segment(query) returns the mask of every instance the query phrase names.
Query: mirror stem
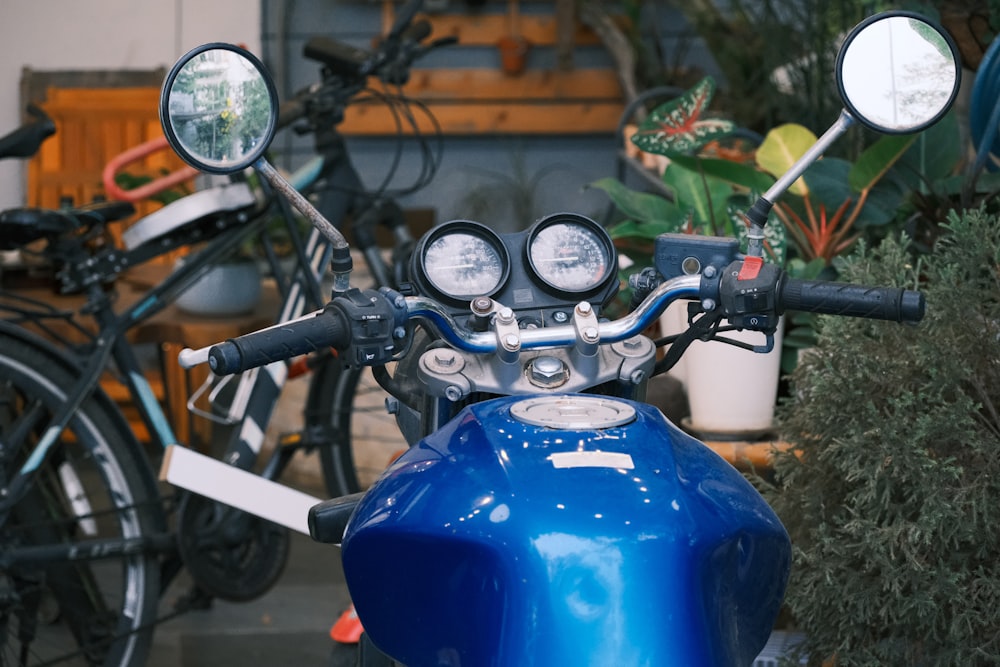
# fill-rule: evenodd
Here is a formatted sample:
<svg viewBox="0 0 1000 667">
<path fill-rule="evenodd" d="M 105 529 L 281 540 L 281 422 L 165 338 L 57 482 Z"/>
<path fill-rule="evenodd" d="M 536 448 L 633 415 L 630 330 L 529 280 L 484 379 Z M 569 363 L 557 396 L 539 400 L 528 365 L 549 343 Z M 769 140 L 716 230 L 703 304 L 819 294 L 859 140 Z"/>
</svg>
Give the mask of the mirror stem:
<svg viewBox="0 0 1000 667">
<path fill-rule="evenodd" d="M 764 227 L 774 203 L 815 161 L 819 159 L 828 147 L 854 124 L 855 120 L 845 108 L 834 124 L 756 201 L 746 215 L 749 224 L 747 256 L 763 257 Z"/>
<path fill-rule="evenodd" d="M 343 234 L 324 217 L 312 204 L 309 200 L 290 185 L 266 159 L 262 158 L 253 164 L 255 169 L 310 222 L 331 243 L 333 250 L 331 265 L 334 276 L 333 292 L 345 292 L 350 286 L 350 276 L 353 266 L 349 246 Z"/>
<path fill-rule="evenodd" d="M 778 199 L 804 172 L 811 165 L 822 156 L 826 149 L 855 123 L 854 119 L 845 108 L 836 121 L 796 162 L 790 169 L 786 172 L 764 193 L 763 198 L 772 203 Z"/>
</svg>

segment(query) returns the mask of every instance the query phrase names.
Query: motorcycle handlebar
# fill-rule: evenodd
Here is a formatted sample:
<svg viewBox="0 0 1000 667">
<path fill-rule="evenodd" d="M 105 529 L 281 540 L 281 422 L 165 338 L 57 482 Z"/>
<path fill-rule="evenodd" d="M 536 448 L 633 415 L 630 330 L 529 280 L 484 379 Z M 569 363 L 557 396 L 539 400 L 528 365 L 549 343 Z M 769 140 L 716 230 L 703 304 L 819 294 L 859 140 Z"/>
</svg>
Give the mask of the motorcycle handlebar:
<svg viewBox="0 0 1000 667">
<path fill-rule="evenodd" d="M 230 339 L 211 347 L 208 352 L 208 362 L 211 369 L 216 375 L 229 375 L 331 347 L 340 349 L 350 344 L 350 330 L 347 323 L 338 311 L 327 308 L 302 318 Z"/>
<path fill-rule="evenodd" d="M 778 311 L 792 310 L 816 313 L 877 319 L 899 322 L 915 323 L 921 320 L 925 311 L 925 296 L 920 292 L 898 288 L 874 287 L 833 282 L 786 279 L 780 284 L 777 296 Z"/>
<path fill-rule="evenodd" d="M 340 350 L 356 348 L 354 361 L 360 364 L 376 363 L 382 353 L 392 348 L 389 336 L 408 319 L 419 318 L 435 330 L 449 344 L 459 350 L 475 353 L 493 353 L 499 350 L 495 332 L 475 332 L 464 328 L 438 302 L 422 297 L 403 297 L 394 293 L 367 293 L 334 299 L 323 309 L 295 320 L 232 339 L 208 349 L 182 352 L 181 363 L 185 368 L 207 360 L 214 373 L 221 375 L 236 373 L 330 347 Z M 789 310 L 915 323 L 924 316 L 925 297 L 919 292 L 897 288 L 877 288 L 841 283 L 792 279 L 779 272 L 770 289 L 774 294 L 772 314 L 780 314 Z M 598 341 L 603 344 L 613 343 L 636 336 L 653 324 L 670 303 L 678 299 L 705 299 L 708 292 L 730 289 L 722 283 L 704 280 L 699 274 L 669 279 L 652 291 L 635 310 L 618 320 L 597 322 Z M 576 324 L 520 330 L 516 348 L 522 350 L 570 346 L 578 343 Z M 727 318 L 745 317 L 750 312 L 725 312 Z M 365 313 L 355 310 L 362 305 Z"/>
</svg>

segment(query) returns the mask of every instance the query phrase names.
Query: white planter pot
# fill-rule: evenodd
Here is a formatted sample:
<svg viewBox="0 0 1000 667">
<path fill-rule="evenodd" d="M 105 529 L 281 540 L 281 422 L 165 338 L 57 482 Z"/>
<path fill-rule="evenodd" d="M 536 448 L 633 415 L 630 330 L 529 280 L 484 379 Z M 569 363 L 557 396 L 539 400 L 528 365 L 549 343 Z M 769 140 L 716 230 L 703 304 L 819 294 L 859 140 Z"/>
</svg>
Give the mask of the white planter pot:
<svg viewBox="0 0 1000 667">
<path fill-rule="evenodd" d="M 710 436 L 753 439 L 772 428 L 780 371 L 783 321 L 779 321 L 773 350 L 766 354 L 759 354 L 717 341 L 692 343 L 679 362 L 670 372 L 681 381 L 687 394 L 690 412 L 690 421 L 684 425 L 697 433 Z M 686 303 L 674 303 L 661 318 L 661 327 L 665 334 L 679 333 L 686 328 Z M 764 336 L 760 332 L 735 331 L 721 334 L 726 337 L 755 345 L 764 345 Z"/>
<path fill-rule="evenodd" d="M 261 295 L 261 275 L 256 263 L 252 261 L 221 264 L 211 269 L 177 298 L 176 303 L 180 309 L 193 314 L 211 316 L 232 316 L 244 314 L 252 311 L 258 303 Z"/>
</svg>

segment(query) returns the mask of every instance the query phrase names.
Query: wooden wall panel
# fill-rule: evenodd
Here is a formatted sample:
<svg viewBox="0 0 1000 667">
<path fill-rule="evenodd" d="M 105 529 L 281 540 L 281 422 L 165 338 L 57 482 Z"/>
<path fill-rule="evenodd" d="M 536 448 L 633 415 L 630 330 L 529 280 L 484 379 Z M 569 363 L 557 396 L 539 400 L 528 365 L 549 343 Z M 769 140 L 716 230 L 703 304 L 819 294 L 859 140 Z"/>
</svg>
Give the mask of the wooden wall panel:
<svg viewBox="0 0 1000 667">
<path fill-rule="evenodd" d="M 414 69 L 407 85 L 402 90 L 403 94 L 426 105 L 437 119 L 441 132 L 447 135 L 501 134 L 562 135 L 608 133 L 615 131 L 623 106 L 623 95 L 617 74 L 612 67 L 569 69 L 528 69 L 517 75 L 508 75 L 497 69 L 440 67 Z M 519 14 L 513 19 L 506 13 L 458 14 L 441 13 L 422 16 L 432 24 L 432 37 L 455 36 L 459 41 L 455 47 L 494 47 L 502 36 L 509 35 L 515 22 L 519 34 L 531 42 L 533 48 L 551 48 L 558 43 L 560 27 L 555 14 Z M 341 130 L 348 135 L 375 136 L 395 134 L 397 126 L 389 110 L 377 104 L 365 105 L 349 106 Z M 573 46 L 600 47 L 597 35 L 577 22 L 571 26 Z M 386 1 L 383 5 L 383 33 L 387 32 L 393 21 L 393 4 Z M 431 123 L 418 115 L 420 131 L 431 130 Z"/>
<path fill-rule="evenodd" d="M 121 87 L 63 87 L 49 86 L 36 102 L 52 117 L 56 125 L 56 134 L 45 141 L 39 152 L 28 164 L 27 205 L 55 209 L 65 198 L 76 204 L 84 204 L 105 195 L 101 172 L 109 160 L 124 151 L 163 135 L 158 118 L 159 86 Z M 184 163 L 171 151 L 165 149 L 125 168 L 132 174 L 155 177 L 182 167 Z M 111 230 L 120 242 L 120 232 L 131 222 L 159 208 L 161 204 L 151 201 L 136 203 L 137 215 Z M 172 255 L 162 261 L 172 261 Z"/>
</svg>

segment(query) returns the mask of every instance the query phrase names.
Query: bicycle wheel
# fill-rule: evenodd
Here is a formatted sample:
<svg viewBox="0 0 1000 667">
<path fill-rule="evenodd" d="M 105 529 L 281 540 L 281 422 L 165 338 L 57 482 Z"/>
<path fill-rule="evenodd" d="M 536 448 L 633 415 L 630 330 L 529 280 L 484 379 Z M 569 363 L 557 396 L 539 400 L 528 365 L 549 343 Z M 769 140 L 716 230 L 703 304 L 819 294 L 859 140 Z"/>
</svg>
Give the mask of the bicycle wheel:
<svg viewBox="0 0 1000 667">
<path fill-rule="evenodd" d="M 153 477 L 141 452 L 108 400 L 102 395 L 85 401 L 37 471 L 33 484 L 14 506 L 0 528 L 0 553 L 5 554 L 0 572 L 0 664 L 142 665 L 148 653 L 159 594 L 159 559 L 149 549 L 123 548 L 123 540 L 147 537 L 164 530 Z M 0 333 L 0 441 L 6 449 L 0 458 L 3 481 L 20 468 L 41 438 L 52 412 L 67 400 L 66 388 L 74 384 L 75 374 L 59 355 L 28 342 L 23 336 Z"/>
<path fill-rule="evenodd" d="M 332 498 L 367 489 L 395 457 L 407 449 L 408 445 L 398 426 L 394 415 L 389 413 L 386 407 L 386 400 L 389 396 L 376 382 L 370 369 L 343 369 L 335 359 L 323 365 L 314 378 L 306 414 L 306 432 L 321 434 L 319 450 L 322 470 L 327 491 Z"/>
</svg>

